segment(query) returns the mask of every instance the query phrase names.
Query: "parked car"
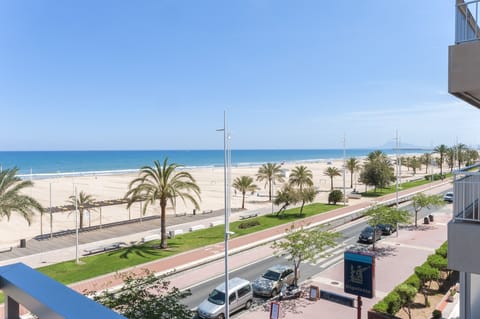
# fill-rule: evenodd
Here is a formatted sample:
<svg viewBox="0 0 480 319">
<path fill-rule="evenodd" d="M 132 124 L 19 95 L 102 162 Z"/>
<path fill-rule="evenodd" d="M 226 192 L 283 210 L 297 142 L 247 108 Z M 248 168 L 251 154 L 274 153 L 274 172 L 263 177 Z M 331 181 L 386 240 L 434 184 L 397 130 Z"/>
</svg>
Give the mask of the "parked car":
<svg viewBox="0 0 480 319">
<path fill-rule="evenodd" d="M 379 227 L 374 228 L 370 226 L 366 226 L 362 231 L 359 236 L 359 242 L 368 243 L 373 243 L 373 242 L 381 239 L 382 231 Z"/>
<path fill-rule="evenodd" d="M 443 198 L 444 200 L 445 201 L 451 203 L 453 202 L 453 192 L 449 192 L 445 193 Z"/>
<path fill-rule="evenodd" d="M 376 227 L 380 228 L 382 235 L 387 235 L 387 236 L 391 234 L 396 231 L 396 226 L 391 224 L 380 224 Z"/>
<path fill-rule="evenodd" d="M 252 305 L 253 299 L 253 292 L 251 283 L 247 280 L 237 277 L 229 280 L 229 312 L 232 313 L 244 308 L 247 309 Z M 209 297 L 200 304 L 197 309 L 197 314 L 199 318 L 214 319 L 225 319 L 225 282 L 216 287 L 209 295 Z"/>
<path fill-rule="evenodd" d="M 289 285 L 293 284 L 294 278 L 294 271 L 292 267 L 285 265 L 277 265 L 270 268 L 260 277 L 253 281 L 252 285 L 254 294 L 268 297 L 277 295 L 281 289 L 284 284 Z"/>
</svg>

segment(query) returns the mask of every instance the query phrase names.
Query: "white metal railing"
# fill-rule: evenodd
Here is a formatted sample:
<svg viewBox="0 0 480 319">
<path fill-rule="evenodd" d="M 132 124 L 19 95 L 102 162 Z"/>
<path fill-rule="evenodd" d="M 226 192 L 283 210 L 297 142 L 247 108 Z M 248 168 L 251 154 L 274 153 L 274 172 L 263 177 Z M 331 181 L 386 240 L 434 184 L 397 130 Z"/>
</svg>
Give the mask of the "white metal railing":
<svg viewBox="0 0 480 319">
<path fill-rule="evenodd" d="M 454 220 L 460 220 L 480 223 L 480 206 L 479 208 L 480 200 L 480 166 L 479 164 L 454 172 L 454 192 L 453 215 Z"/>
<path fill-rule="evenodd" d="M 480 40 L 480 29 L 478 24 L 480 0 L 472 0 L 474 1 L 462 2 L 456 4 L 456 14 L 455 41 L 457 44 L 470 41 Z"/>
</svg>

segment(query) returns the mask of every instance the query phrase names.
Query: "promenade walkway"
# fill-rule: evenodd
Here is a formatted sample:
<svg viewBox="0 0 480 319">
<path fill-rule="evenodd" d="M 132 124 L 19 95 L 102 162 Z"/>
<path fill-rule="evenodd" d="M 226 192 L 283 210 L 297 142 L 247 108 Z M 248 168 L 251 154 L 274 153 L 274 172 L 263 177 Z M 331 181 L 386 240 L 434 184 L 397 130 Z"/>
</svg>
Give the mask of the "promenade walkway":
<svg viewBox="0 0 480 319">
<path fill-rule="evenodd" d="M 180 254 L 167 258 L 141 265 L 124 271 L 137 271 L 142 268 L 146 268 L 157 273 L 167 273 L 176 272 L 178 276 L 173 276 L 172 283 L 178 282 L 178 288 L 186 288 L 189 284 L 180 280 L 183 271 L 187 272 L 188 269 L 197 269 L 199 273 L 194 276 L 188 275 L 190 282 L 194 277 L 198 282 L 202 277 L 211 278 L 215 266 L 209 262 L 223 259 L 223 243 L 219 243 Z M 262 244 L 273 240 L 282 236 L 288 224 L 276 227 L 230 240 L 229 245 L 232 256 L 231 260 L 232 264 L 239 264 L 261 258 L 261 254 L 256 251 L 263 251 L 264 256 L 272 255 L 267 246 L 259 246 Z M 333 219 L 348 215 L 376 204 L 395 199 L 395 193 L 380 198 L 366 199 L 358 203 L 319 215 L 308 218 L 303 222 L 313 224 L 321 224 Z M 35 254 L 2 261 L 0 264 L 12 263 L 21 261 L 32 266 L 44 265 L 63 258 L 67 255 L 72 259 L 72 251 L 75 247 L 45 251 Z M 79 292 L 117 286 L 121 283 L 120 279 L 113 273 L 69 285 Z M 420 191 L 439 192 L 451 188 L 451 183 L 447 181 L 441 181 L 399 192 L 400 197 Z M 122 241 L 126 237 L 109 238 L 110 241 Z M 257 247 L 254 253 L 249 252 L 253 247 Z M 0 319 L 2 319 L 3 309 L 0 309 Z M 208 263 L 208 269 L 201 268 Z M 129 235 L 138 238 L 139 234 Z M 91 243 L 97 245 L 103 241 Z M 207 218 L 220 218 L 211 216 Z M 264 212 L 270 212 L 266 208 Z M 233 256 L 239 256 L 236 260 Z M 264 313 L 262 318 L 267 317 Z"/>
</svg>

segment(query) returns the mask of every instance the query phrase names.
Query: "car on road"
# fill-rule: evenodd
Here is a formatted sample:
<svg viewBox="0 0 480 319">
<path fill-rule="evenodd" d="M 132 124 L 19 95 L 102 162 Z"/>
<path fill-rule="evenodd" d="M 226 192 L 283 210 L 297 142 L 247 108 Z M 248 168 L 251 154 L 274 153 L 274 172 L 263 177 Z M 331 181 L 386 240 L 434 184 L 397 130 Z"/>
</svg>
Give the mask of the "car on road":
<svg viewBox="0 0 480 319">
<path fill-rule="evenodd" d="M 444 200 L 445 201 L 451 203 L 453 202 L 454 195 L 453 192 L 448 192 L 446 193 L 445 193 L 443 198 Z"/>
<path fill-rule="evenodd" d="M 358 241 L 362 243 L 367 243 L 371 244 L 375 241 L 380 240 L 382 235 L 382 230 L 378 227 L 366 226 L 362 231 L 359 236 L 359 240 Z"/>
<path fill-rule="evenodd" d="M 247 280 L 236 277 L 229 280 L 229 312 L 232 313 L 244 308 L 247 309 L 252 305 L 253 299 L 253 292 L 251 283 Z M 209 295 L 209 297 L 200 304 L 197 309 L 197 314 L 199 318 L 210 319 L 225 319 L 225 283 L 222 283 L 215 288 Z"/>
<path fill-rule="evenodd" d="M 395 233 L 396 229 L 395 225 L 389 224 L 380 224 L 376 226 L 381 229 L 382 235 L 387 235 L 385 236 L 391 235 L 394 231 Z"/>
<path fill-rule="evenodd" d="M 271 267 L 260 277 L 254 280 L 252 284 L 254 294 L 267 297 L 276 296 L 280 292 L 283 285 L 291 285 L 294 280 L 294 271 L 291 266 L 283 265 L 277 265 L 272 267 Z"/>
</svg>

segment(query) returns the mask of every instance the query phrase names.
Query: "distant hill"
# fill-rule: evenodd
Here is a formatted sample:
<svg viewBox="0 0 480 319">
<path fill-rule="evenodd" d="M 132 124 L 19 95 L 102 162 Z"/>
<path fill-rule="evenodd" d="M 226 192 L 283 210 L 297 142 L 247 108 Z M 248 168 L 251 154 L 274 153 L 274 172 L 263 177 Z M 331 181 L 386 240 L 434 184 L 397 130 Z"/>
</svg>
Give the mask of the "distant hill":
<svg viewBox="0 0 480 319">
<path fill-rule="evenodd" d="M 422 146 L 406 143 L 401 142 L 398 147 L 400 148 L 398 149 L 420 150 L 431 150 L 431 148 L 429 147 Z M 387 141 L 387 142 L 378 148 L 383 149 L 395 149 L 396 147 L 396 142 L 394 141 Z"/>
</svg>

